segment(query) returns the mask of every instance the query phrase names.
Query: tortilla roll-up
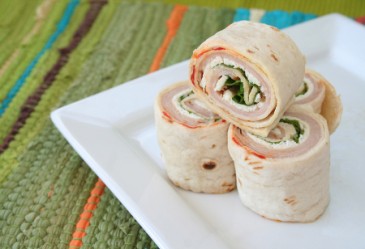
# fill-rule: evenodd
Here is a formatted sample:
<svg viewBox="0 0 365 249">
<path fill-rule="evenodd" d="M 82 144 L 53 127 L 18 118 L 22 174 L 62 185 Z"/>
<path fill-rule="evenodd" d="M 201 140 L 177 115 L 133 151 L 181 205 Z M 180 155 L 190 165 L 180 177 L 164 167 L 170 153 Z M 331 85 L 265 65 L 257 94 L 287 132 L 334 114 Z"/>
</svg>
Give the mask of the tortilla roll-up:
<svg viewBox="0 0 365 249">
<path fill-rule="evenodd" d="M 206 40 L 194 51 L 190 61 L 190 80 L 197 95 L 202 98 L 213 111 L 228 121 L 243 129 L 262 136 L 267 136 L 271 129 L 275 127 L 284 112 L 292 101 L 297 90 L 303 82 L 305 67 L 305 58 L 291 39 L 285 34 L 276 28 L 264 24 L 246 21 L 234 23 Z"/>
<path fill-rule="evenodd" d="M 338 126 L 340 122 L 342 114 L 342 103 L 340 98 L 337 94 L 335 89 L 331 83 L 327 80 L 320 74 L 312 70 L 307 68 L 305 73 L 304 80 L 301 86 L 298 90 L 295 95 L 295 100 L 292 106 L 296 105 L 314 112 L 319 113 L 326 119 L 329 129 L 330 135 L 334 132 Z"/>
<path fill-rule="evenodd" d="M 316 220 L 325 210 L 329 201 L 329 178 L 330 156 L 329 136 L 327 124 L 321 115 L 296 108 L 290 108 L 284 115 L 277 126 L 270 132 L 268 137 L 261 137 L 257 136 L 231 125 L 228 132 L 228 145 L 230 154 L 235 164 L 237 179 L 237 187 L 241 201 L 246 206 L 258 214 L 268 219 L 291 222 L 308 222 Z"/>
<path fill-rule="evenodd" d="M 207 108 L 203 101 L 197 98 L 188 82 L 181 82 L 168 87 L 161 92 L 158 96 L 155 103 L 155 118 L 158 140 L 169 179 L 178 187 L 195 192 L 214 193 L 222 193 L 232 191 L 236 184 L 234 167 L 233 162 L 229 154 L 227 144 L 227 132 L 229 124 L 227 122 Z"/>
</svg>

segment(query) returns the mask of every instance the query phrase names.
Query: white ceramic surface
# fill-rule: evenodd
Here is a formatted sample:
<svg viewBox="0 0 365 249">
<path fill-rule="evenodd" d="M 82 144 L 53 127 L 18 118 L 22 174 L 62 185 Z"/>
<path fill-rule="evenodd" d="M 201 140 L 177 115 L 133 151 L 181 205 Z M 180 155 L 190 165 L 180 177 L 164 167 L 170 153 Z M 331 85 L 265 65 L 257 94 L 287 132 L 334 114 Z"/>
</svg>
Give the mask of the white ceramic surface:
<svg viewBox="0 0 365 249">
<path fill-rule="evenodd" d="M 161 249 L 176 249 L 197 248 L 202 249 L 251 248 L 312 248 L 365 248 L 365 187 L 364 183 L 365 167 L 365 61 L 365 28 L 349 19 L 337 14 L 332 14 L 285 30 L 296 42 L 307 58 L 308 65 L 322 74 L 333 83 L 342 98 L 344 109 L 341 125 L 331 139 L 331 202 L 323 216 L 314 223 L 302 224 L 279 223 L 267 220 L 250 211 L 241 204 L 236 191 L 221 195 L 195 194 L 178 189 L 169 182 L 164 171 L 156 139 L 153 117 L 153 102 L 156 95 L 163 87 L 174 82 L 188 78 L 188 61 L 183 62 L 116 87 L 59 109 L 52 113 L 52 119 L 56 126 L 73 147 L 145 229 Z"/>
</svg>

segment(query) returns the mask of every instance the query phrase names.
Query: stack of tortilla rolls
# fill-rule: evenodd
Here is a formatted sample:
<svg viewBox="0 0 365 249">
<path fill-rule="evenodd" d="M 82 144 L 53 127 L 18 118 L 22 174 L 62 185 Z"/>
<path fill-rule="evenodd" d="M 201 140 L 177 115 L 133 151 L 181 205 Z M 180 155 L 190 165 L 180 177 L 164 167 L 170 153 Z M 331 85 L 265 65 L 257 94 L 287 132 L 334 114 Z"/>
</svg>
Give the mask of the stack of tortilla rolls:
<svg viewBox="0 0 365 249">
<path fill-rule="evenodd" d="M 291 38 L 276 28 L 268 25 L 246 21 L 240 21 L 232 24 L 207 39 L 192 54 L 189 73 L 190 87 L 179 85 L 185 94 L 179 95 L 171 86 L 161 92 L 156 101 L 155 113 L 159 142 L 169 177 L 176 185 L 195 192 L 220 193 L 234 189 L 236 183 L 240 199 L 245 206 L 264 217 L 275 220 L 295 222 L 308 222 L 317 219 L 324 211 L 329 203 L 330 135 L 339 126 L 342 110 L 341 101 L 334 88 L 322 75 L 306 67 L 305 58 Z M 200 107 L 192 110 L 185 96 L 193 96 L 195 105 Z M 205 161 L 214 166 L 209 170 L 203 170 Z M 200 114 L 196 114 L 197 109 L 204 109 Z M 222 189 L 223 185 L 230 188 Z M 213 151 L 219 146 L 219 150 Z"/>
</svg>

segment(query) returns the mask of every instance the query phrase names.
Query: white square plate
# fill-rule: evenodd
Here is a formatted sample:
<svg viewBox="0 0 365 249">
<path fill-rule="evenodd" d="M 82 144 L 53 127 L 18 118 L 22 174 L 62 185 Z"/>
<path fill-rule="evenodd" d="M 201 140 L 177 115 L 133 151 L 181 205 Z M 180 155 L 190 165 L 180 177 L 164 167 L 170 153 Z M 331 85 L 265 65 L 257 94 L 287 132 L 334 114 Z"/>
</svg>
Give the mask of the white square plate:
<svg viewBox="0 0 365 249">
<path fill-rule="evenodd" d="M 196 194 L 181 190 L 173 186 L 166 177 L 156 141 L 153 114 L 153 104 L 156 94 L 167 85 L 188 78 L 188 61 L 183 62 L 116 87 L 59 109 L 52 113 L 52 120 L 67 140 L 143 227 L 161 249 L 176 249 L 197 248 L 201 249 L 252 248 L 365 248 L 365 187 L 364 182 L 365 166 L 365 28 L 351 20 L 338 14 L 332 14 L 285 30 L 296 42 L 307 58 L 308 65 L 322 74 L 333 83 L 342 98 L 344 109 L 341 125 L 331 139 L 331 203 L 322 217 L 315 222 L 304 224 L 274 222 L 263 218 L 244 207 L 240 202 L 236 191 L 221 195 Z"/>
</svg>

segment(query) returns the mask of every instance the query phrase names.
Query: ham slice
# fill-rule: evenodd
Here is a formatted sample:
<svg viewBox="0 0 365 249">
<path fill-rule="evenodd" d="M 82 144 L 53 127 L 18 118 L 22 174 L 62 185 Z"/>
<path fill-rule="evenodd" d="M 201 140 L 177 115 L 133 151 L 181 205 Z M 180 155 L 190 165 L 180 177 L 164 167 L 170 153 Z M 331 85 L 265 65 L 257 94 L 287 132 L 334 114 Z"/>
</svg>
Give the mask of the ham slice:
<svg viewBox="0 0 365 249">
<path fill-rule="evenodd" d="M 234 161 L 237 177 L 237 187 L 242 203 L 250 209 L 262 216 L 269 219 L 292 222 L 308 222 L 316 220 L 325 210 L 329 201 L 329 175 L 330 157 L 328 128 L 325 120 L 321 115 L 299 108 L 291 107 L 283 116 L 277 126 L 271 130 L 267 137 L 261 137 L 245 131 L 234 125 L 230 126 L 228 133 L 228 145 L 230 154 Z"/>
<path fill-rule="evenodd" d="M 276 28 L 263 24 L 246 21 L 234 23 L 206 40 L 193 52 L 190 63 L 190 80 L 195 92 L 212 110 L 223 118 L 241 128 L 261 136 L 267 136 L 271 129 L 276 126 L 285 111 L 294 99 L 295 93 L 303 81 L 305 66 L 305 58 L 291 39 Z"/>
<path fill-rule="evenodd" d="M 293 106 L 299 106 L 313 112 L 319 113 L 326 119 L 329 129 L 331 135 L 337 128 L 340 122 L 342 114 L 342 103 L 340 98 L 337 94 L 335 89 L 332 84 L 319 73 L 307 68 L 302 86 L 298 89 Z"/>
<path fill-rule="evenodd" d="M 235 187 L 235 173 L 232 159 L 230 157 L 227 146 L 227 132 L 229 124 L 216 114 L 211 111 L 201 100 L 197 98 L 188 82 L 180 82 L 172 85 L 160 92 L 155 101 L 155 120 L 158 140 L 168 177 L 178 187 L 195 192 L 214 193 L 222 193 L 232 191 Z"/>
<path fill-rule="evenodd" d="M 293 105 L 300 105 L 304 108 L 306 108 L 310 111 L 318 113 L 322 112 L 321 111 L 322 105 L 325 95 L 325 87 L 323 82 L 318 78 L 307 68 L 304 78 L 303 82 L 301 86 L 297 91 L 295 95 L 295 100 Z"/>
</svg>

